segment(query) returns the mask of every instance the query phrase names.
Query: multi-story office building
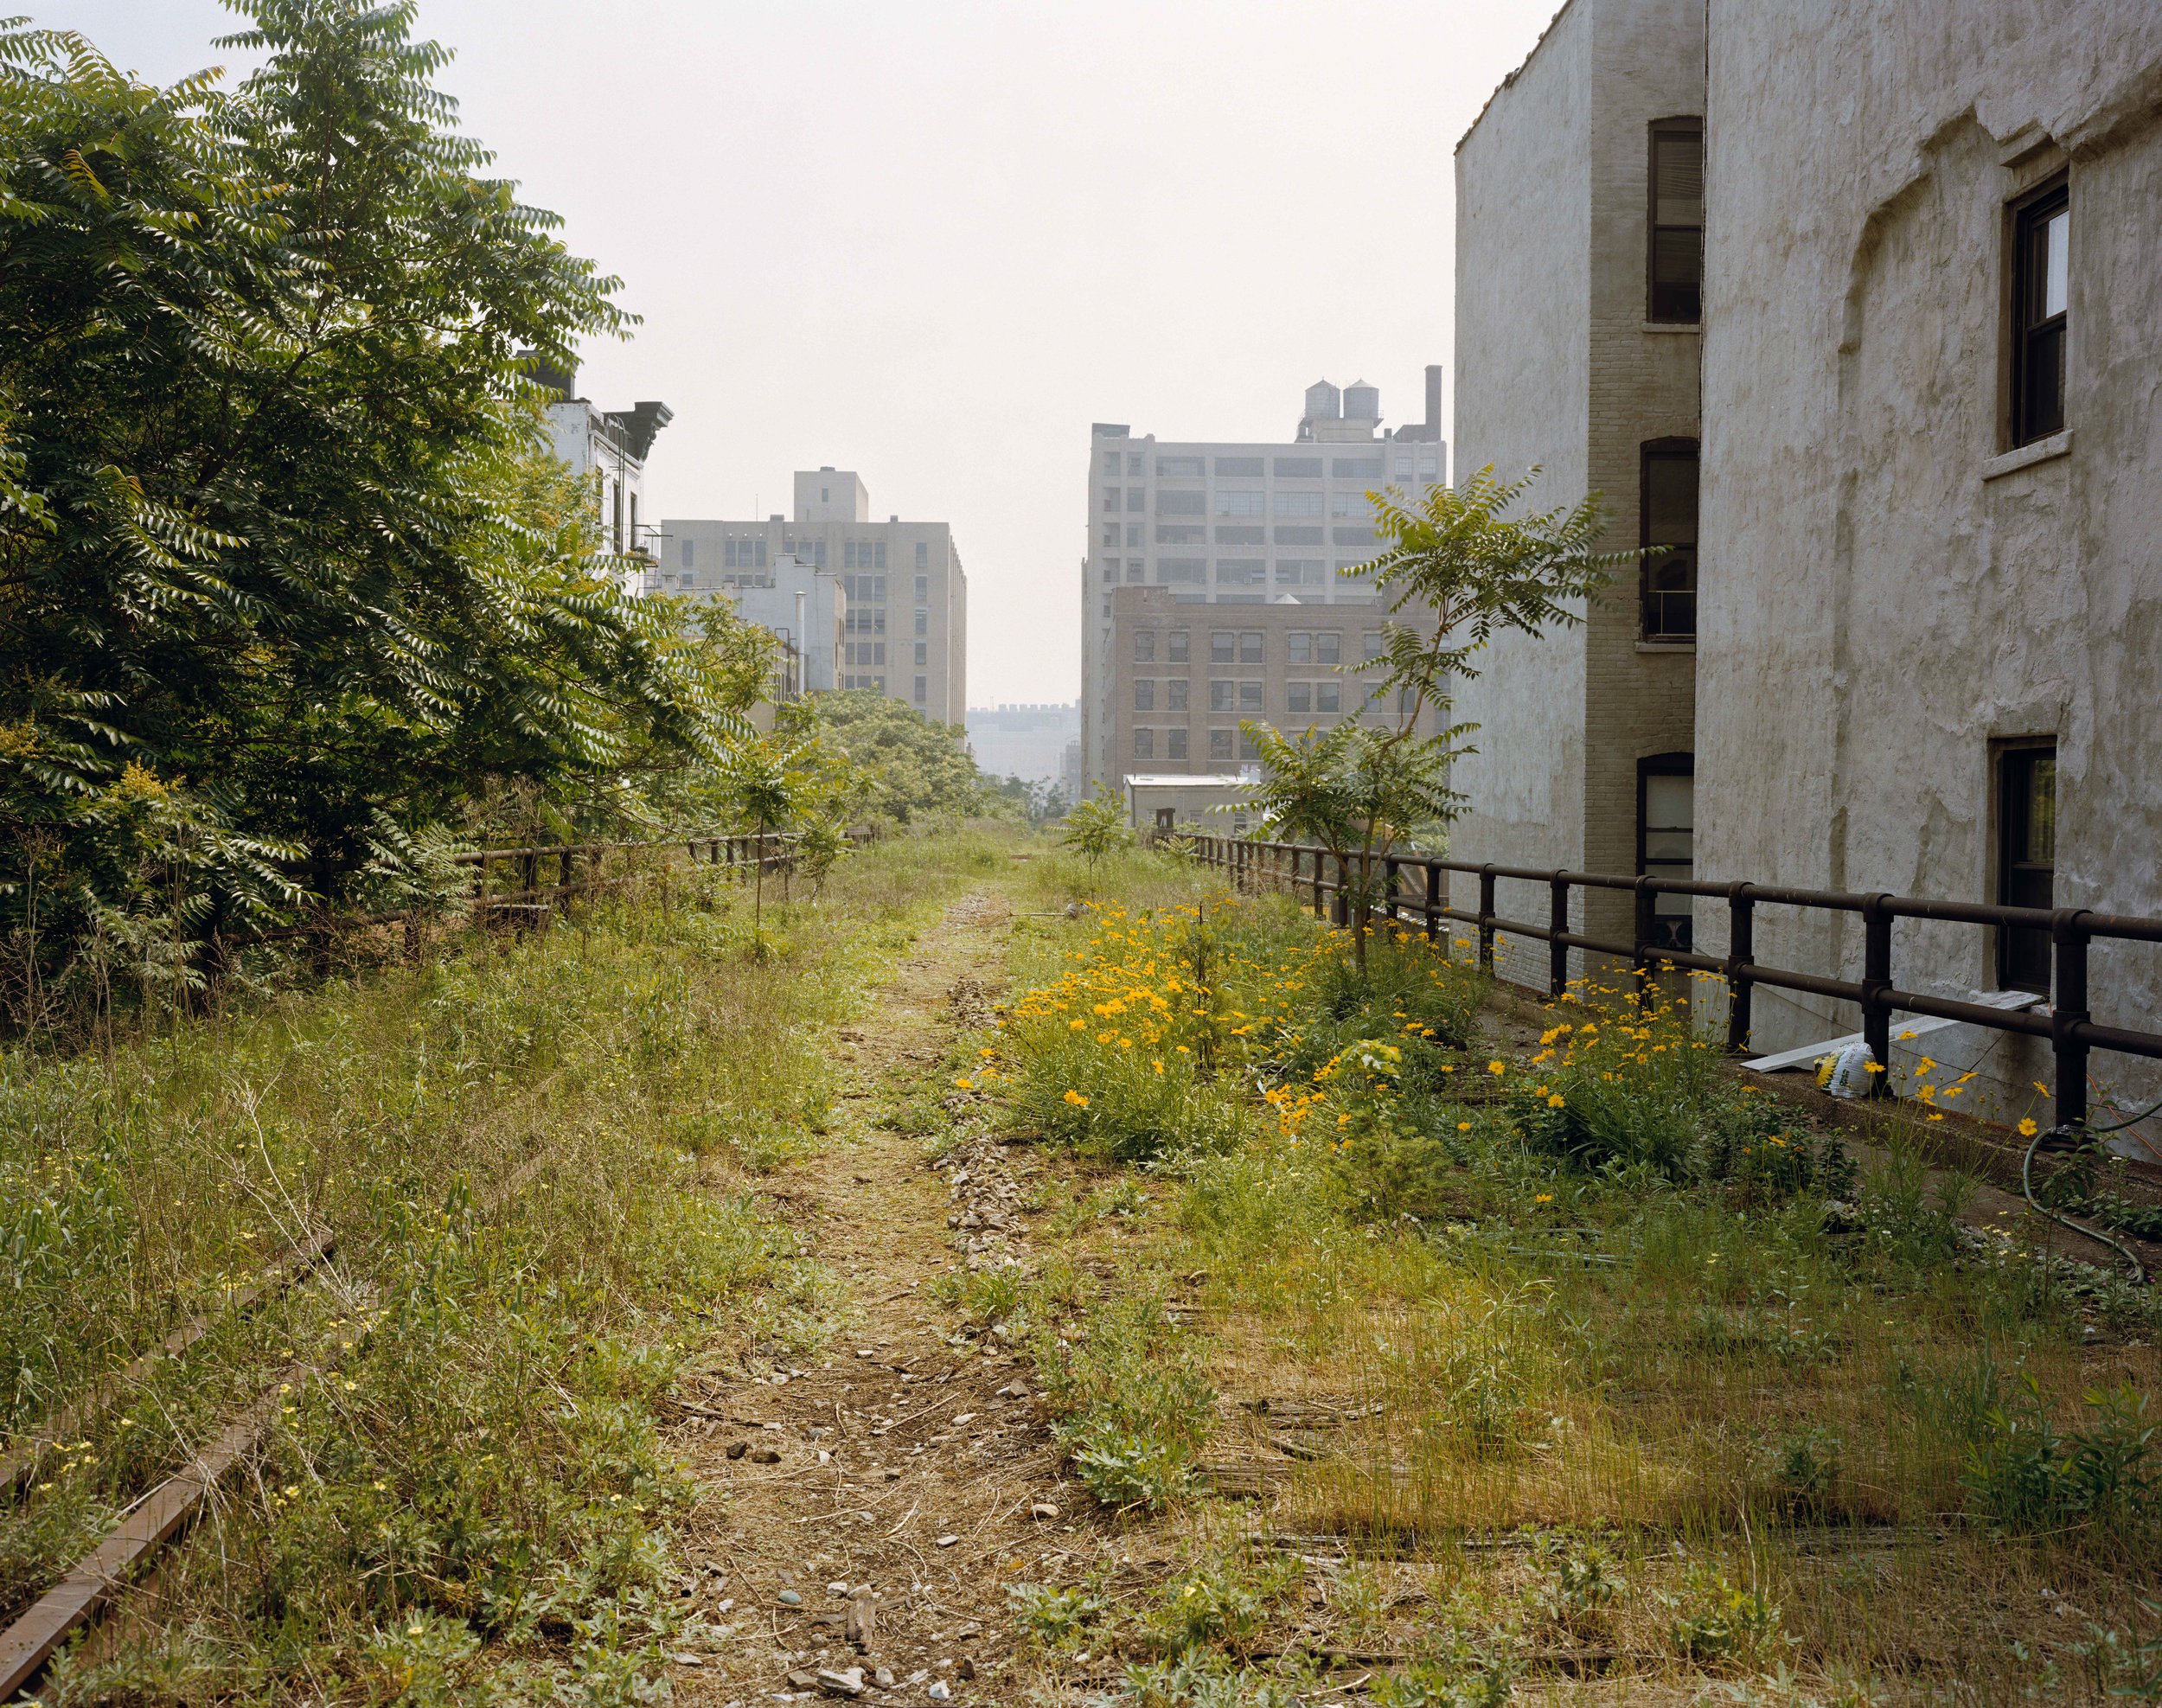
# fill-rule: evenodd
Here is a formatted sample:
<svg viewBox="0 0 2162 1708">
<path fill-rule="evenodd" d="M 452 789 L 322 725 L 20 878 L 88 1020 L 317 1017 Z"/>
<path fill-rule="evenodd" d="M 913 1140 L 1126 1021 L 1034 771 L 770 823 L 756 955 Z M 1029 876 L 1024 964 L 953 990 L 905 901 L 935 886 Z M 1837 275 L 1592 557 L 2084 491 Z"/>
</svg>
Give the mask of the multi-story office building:
<svg viewBox="0 0 2162 1708">
<path fill-rule="evenodd" d="M 702 598 L 773 591 L 784 558 L 809 574 L 838 576 L 842 596 L 841 649 L 831 685 L 845 689 L 871 688 L 900 700 L 941 723 L 960 724 L 965 717 L 967 581 L 947 523 L 872 521 L 867 489 L 854 472 L 828 468 L 795 473 L 793 513 L 758 521 L 668 520 L 662 524 L 649 586 Z"/>
<path fill-rule="evenodd" d="M 1385 432 L 1377 388 L 1359 383 L 1341 390 L 1324 381 L 1309 388 L 1295 438 L 1288 443 L 1160 442 L 1152 435 L 1136 439 L 1127 425 L 1094 425 L 1088 474 L 1089 552 L 1083 564 L 1083 767 L 1087 784 L 1115 787 L 1134 764 L 1133 738 L 1146 728 L 1120 691 L 1135 641 L 1122 623 L 1184 605 L 1251 607 L 1231 624 L 1226 613 L 1194 614 L 1192 630 L 1293 633 L 1303 620 L 1274 615 L 1277 609 L 1372 605 L 1373 589 L 1341 573 L 1372 560 L 1378 549 L 1367 493 L 1391 486 L 1411 496 L 1446 477 L 1446 449 L 1439 437 L 1440 368 L 1427 369 L 1427 421 Z M 1295 665 L 1277 647 L 1242 680 L 1282 688 Z M 1199 737 L 1204 750 L 1180 756 L 1197 771 L 1210 768 L 1206 746 L 1224 739 L 1216 724 L 1194 723 L 1183 732 L 1188 746 Z M 1144 767 L 1156 772 L 1180 768 L 1167 754 Z M 1271 707 L 1287 699 L 1279 692 L 1262 696 Z"/>
<path fill-rule="evenodd" d="M 1110 688 L 1105 720 L 1110 774 L 1122 781 L 1129 775 L 1225 774 L 1252 763 L 1256 753 L 1240 726 L 1252 720 L 1289 732 L 1340 722 L 1346 715 L 1393 725 L 1399 709 L 1373 698 L 1365 664 L 1382 651 L 1384 611 L 1372 598 L 1246 605 L 1182 601 L 1170 589 L 1123 585 L 1109 592 L 1114 650 L 1105 662 Z M 1430 713 L 1421 718 L 1422 730 L 1433 727 Z"/>
<path fill-rule="evenodd" d="M 672 419 L 672 411 L 662 401 L 639 401 L 630 411 L 604 412 L 577 393 L 577 368 L 556 369 L 535 363 L 531 370 L 535 381 L 557 393 L 546 410 L 550 444 L 557 457 L 574 474 L 594 483 L 604 550 L 618 554 L 638 553 L 649 548 L 651 528 L 641 516 L 644 464 L 657 434 Z"/>
</svg>

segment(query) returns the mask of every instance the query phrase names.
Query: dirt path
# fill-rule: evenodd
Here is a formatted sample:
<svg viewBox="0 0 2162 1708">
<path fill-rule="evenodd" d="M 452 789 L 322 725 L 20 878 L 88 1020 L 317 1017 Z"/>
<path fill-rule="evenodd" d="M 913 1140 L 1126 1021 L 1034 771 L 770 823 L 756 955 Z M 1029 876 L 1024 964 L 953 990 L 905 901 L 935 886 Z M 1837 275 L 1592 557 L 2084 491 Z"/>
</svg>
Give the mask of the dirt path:
<svg viewBox="0 0 2162 1708">
<path fill-rule="evenodd" d="M 839 1129 L 816 1155 L 775 1173 L 768 1188 L 846 1290 L 841 1336 L 822 1361 L 758 1380 L 716 1381 L 685 1394 L 693 1409 L 673 1432 L 703 1496 L 685 1552 L 706 1569 L 697 1593 L 704 1618 L 736 1634 L 674 1674 L 679 1701 L 703 1705 L 842 1698 L 859 1679 L 866 1701 L 1000 1701 L 1009 1656 L 1005 1585 L 1053 1552 L 1072 1521 L 1052 1440 L 1036 1411 L 1024 1362 L 992 1341 L 985 1350 L 950 1343 L 953 1315 L 929 1296 L 934 1282 L 950 1269 L 1014 1261 L 1021 1239 L 1015 1174 L 1027 1161 L 969 1128 L 967 1102 L 951 1097 L 945 1118 L 961 1117 L 959 1141 L 932 1166 L 924 1142 L 877 1123 L 951 1078 L 941 1065 L 956 1033 L 988 1020 L 988 995 L 1002 985 L 1010 910 L 995 892 L 967 896 L 920 937 L 860 1027 L 842 1029 L 833 1046 L 852 1063 Z"/>
</svg>

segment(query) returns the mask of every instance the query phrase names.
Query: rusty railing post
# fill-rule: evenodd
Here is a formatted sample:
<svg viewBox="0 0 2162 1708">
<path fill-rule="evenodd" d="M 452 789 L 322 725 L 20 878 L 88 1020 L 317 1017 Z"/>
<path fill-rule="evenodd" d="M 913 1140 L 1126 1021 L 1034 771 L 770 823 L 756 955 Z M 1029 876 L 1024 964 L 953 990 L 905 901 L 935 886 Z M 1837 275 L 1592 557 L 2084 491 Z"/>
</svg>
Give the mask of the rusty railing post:
<svg viewBox="0 0 2162 1708">
<path fill-rule="evenodd" d="M 1440 884 L 1442 871 L 1438 862 L 1429 860 L 1425 866 L 1424 924 L 1426 935 L 1430 944 L 1438 944 L 1440 941 Z"/>
<path fill-rule="evenodd" d="M 1753 901 L 1749 883 L 1738 881 L 1730 886 L 1729 896 L 1729 945 L 1724 970 L 1730 1002 L 1725 1048 L 1730 1054 L 1743 1053 L 1751 1031 L 1751 982 L 1747 970 L 1753 960 Z"/>
<path fill-rule="evenodd" d="M 2075 1129 L 2083 1127 L 2088 1118 L 2088 1046 L 2076 1036 L 2077 1028 L 2089 1019 L 2088 981 L 2088 936 L 2085 923 L 2088 910 L 2057 909 L 2050 925 L 2054 966 L 2051 1037 L 2056 1075 L 2056 1126 Z"/>
<path fill-rule="evenodd" d="M 1861 1000 L 1865 1045 L 1878 1069 L 1868 1095 L 1889 1095 L 1890 1067 L 1889 1058 L 1891 1011 L 1884 996 L 1892 987 L 1891 956 L 1893 917 L 1886 905 L 1892 899 L 1888 892 L 1877 892 L 1866 899 L 1864 905 L 1865 950 Z"/>
<path fill-rule="evenodd" d="M 1568 982 L 1568 946 L 1563 940 L 1569 929 L 1570 885 L 1566 873 L 1558 871 L 1550 880 L 1550 997 L 1558 999 L 1565 994 Z"/>
<path fill-rule="evenodd" d="M 1481 970 L 1490 976 L 1495 972 L 1494 937 L 1496 878 L 1492 861 L 1482 865 L 1480 873 L 1479 927 L 1479 963 Z"/>
</svg>

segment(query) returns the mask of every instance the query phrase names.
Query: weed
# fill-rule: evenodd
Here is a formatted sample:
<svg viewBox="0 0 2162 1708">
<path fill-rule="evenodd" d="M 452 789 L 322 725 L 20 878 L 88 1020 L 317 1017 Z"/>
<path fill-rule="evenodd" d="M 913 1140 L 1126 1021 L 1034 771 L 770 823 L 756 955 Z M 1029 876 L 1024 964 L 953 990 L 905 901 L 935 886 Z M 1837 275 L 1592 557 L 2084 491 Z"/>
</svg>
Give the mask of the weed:
<svg viewBox="0 0 2162 1708">
<path fill-rule="evenodd" d="M 1212 1391 L 1201 1372 L 1199 1348 L 1167 1321 L 1159 1294 L 1139 1291 L 1110 1296 L 1091 1314 L 1087 1335 L 1077 1347 L 1039 1329 L 1033 1340 L 1045 1398 L 1061 1416 L 1057 1430 L 1067 1446 L 1078 1476 L 1098 1500 L 1111 1507 L 1160 1510 L 1183 1493 L 1192 1457 L 1205 1438 Z"/>
<path fill-rule="evenodd" d="M 1063 1587 L 1037 1584 L 1010 1585 L 1007 1595 L 1017 1622 L 1025 1634 L 1039 1645 L 1056 1649 L 1078 1650 L 1086 1639 L 1087 1630 L 1110 1610 L 1111 1603 L 1104 1598 L 1078 1587 Z"/>
<path fill-rule="evenodd" d="M 1608 1629 L 1614 1606 L 1627 1586 L 1612 1555 L 1598 1544 L 1551 1532 L 1538 1538 L 1534 1557 L 1541 1572 L 1532 1597 L 1534 1612 L 1553 1625 L 1579 1639 L 1602 1634 Z"/>
<path fill-rule="evenodd" d="M 1781 1614 L 1761 1590 L 1742 1589 L 1712 1568 L 1696 1564 L 1688 1570 L 1682 1590 L 1661 1596 L 1669 1612 L 1668 1639 L 1675 1653 L 1700 1665 L 1754 1660 L 1781 1639 Z"/>
<path fill-rule="evenodd" d="M 2108 1390 L 2088 1390 L 2082 1398 L 2094 1422 L 2061 1435 L 2054 1428 L 2039 1385 L 2031 1374 L 2023 1374 L 2011 1398 L 1988 1407 L 1981 1417 L 1962 1481 L 1986 1517 L 2008 1529 L 2033 1531 L 2077 1521 L 2128 1530 L 2153 1520 L 2162 1505 L 2162 1454 L 2156 1446 L 2162 1427 L 2148 1420 L 2146 1398 L 2126 1383 Z"/>
<path fill-rule="evenodd" d="M 1275 1623 L 1280 1606 L 1303 1577 L 1299 1561 L 1270 1557 L 1257 1561 L 1231 1554 L 1208 1560 L 1177 1575 L 1166 1585 L 1155 1607 L 1144 1616 L 1143 1629 L 1167 1654 L 1175 1656 L 1205 1646 L 1238 1654 L 1251 1647 Z"/>
</svg>

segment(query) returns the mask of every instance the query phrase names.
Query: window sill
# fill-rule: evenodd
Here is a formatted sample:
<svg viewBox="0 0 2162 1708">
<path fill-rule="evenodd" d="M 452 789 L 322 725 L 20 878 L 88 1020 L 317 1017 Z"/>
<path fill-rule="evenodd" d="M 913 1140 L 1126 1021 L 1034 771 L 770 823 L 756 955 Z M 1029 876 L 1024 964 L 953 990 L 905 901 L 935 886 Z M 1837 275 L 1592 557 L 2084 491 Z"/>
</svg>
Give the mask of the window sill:
<svg viewBox="0 0 2162 1708">
<path fill-rule="evenodd" d="M 2035 465 L 2069 455 L 2072 446 L 2073 431 L 2067 429 L 1990 458 L 1982 464 L 1980 478 L 1986 483 Z"/>
<path fill-rule="evenodd" d="M 1647 320 L 1641 323 L 1641 330 L 1647 334 L 1666 335 L 1696 335 L 1700 332 L 1701 322 L 1659 322 Z"/>
<path fill-rule="evenodd" d="M 1634 650 L 1641 654 L 1676 654 L 1694 655 L 1698 649 L 1694 640 L 1647 640 L 1641 639 L 1634 643 Z"/>
</svg>

